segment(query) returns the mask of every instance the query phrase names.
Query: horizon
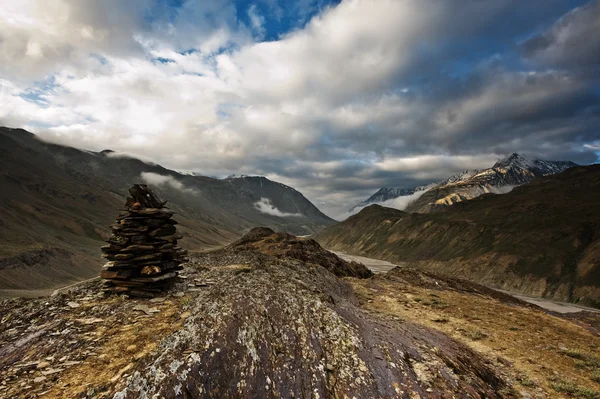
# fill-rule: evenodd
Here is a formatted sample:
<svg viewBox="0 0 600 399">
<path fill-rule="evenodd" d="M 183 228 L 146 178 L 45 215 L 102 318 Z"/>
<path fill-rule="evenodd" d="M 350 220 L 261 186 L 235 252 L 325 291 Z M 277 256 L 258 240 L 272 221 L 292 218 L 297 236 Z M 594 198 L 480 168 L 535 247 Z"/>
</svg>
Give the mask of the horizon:
<svg viewBox="0 0 600 399">
<path fill-rule="evenodd" d="M 156 163 L 175 171 L 192 171 L 207 176 L 260 175 L 297 189 L 326 214 L 336 217 L 383 187 L 408 188 L 437 181 L 464 170 L 489 168 L 499 159 L 514 152 L 544 159 L 590 164 L 600 160 L 600 0 L 582 1 L 538 0 L 514 5 L 510 0 L 466 3 L 458 1 L 299 1 L 285 7 L 282 1 L 157 1 L 107 2 L 56 0 L 2 4 L 0 12 L 0 80 L 0 125 L 28 130 L 47 141 L 93 151 L 109 149 Z"/>
<path fill-rule="evenodd" d="M 347 209 L 339 208 L 334 208 L 335 213 L 329 213 L 303 193 L 292 186 L 286 185 L 290 188 L 299 192 L 313 204 L 321 213 L 330 218 L 340 222 L 372 205 L 378 205 L 404 211 L 407 205 L 421 196 L 412 194 L 385 201 L 368 201 L 382 190 L 413 189 L 417 187 L 381 187 Z M 170 169 L 147 158 L 138 158 L 134 154 L 117 152 L 110 149 L 106 149 L 98 151 L 92 151 L 82 148 L 66 146 L 84 152 L 105 156 L 110 158 L 114 157 L 119 158 L 123 157 L 135 159 L 149 165 L 154 165 L 164 168 L 181 176 L 202 177 L 220 180 L 225 180 L 233 178 L 266 178 L 277 183 L 284 184 L 278 181 L 270 179 L 264 175 L 252 174 L 234 174 L 226 176 L 208 176 L 183 170 Z M 161 188 L 166 186 L 190 194 L 194 193 L 195 189 L 189 188 L 180 181 L 166 175 L 142 172 L 140 176 L 140 182 L 154 187 Z M 498 162 L 509 161 L 514 157 L 527 160 L 537 160 L 555 162 L 573 162 L 566 160 L 543 160 L 529 154 L 521 153 L 511 153 L 496 159 L 493 164 L 485 168 L 460 171 L 453 175 L 449 175 L 440 180 L 425 182 L 425 186 L 443 181 L 450 177 L 459 175 L 466 172 L 478 172 L 495 167 Z M 9 130 L 21 130 L 34 135 L 36 139 L 47 143 L 67 146 L 62 143 L 54 143 L 21 128 L 16 128 L 0 126 Z M 514 186 L 506 186 L 510 189 L 497 191 L 496 194 L 504 194 L 510 192 Z M 282 212 L 272 205 L 268 204 L 277 214 Z M 575 166 L 587 166 L 575 163 Z M 257 206 L 263 210 L 264 206 Z M 598 161 L 591 164 L 599 164 Z"/>
</svg>

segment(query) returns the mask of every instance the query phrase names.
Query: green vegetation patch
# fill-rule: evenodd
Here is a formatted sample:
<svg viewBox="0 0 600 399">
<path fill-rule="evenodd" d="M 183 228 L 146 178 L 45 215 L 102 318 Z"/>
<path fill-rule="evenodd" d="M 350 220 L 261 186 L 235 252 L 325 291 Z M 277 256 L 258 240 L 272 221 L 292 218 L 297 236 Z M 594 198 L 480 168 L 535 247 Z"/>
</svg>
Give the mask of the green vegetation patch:
<svg viewBox="0 0 600 399">
<path fill-rule="evenodd" d="M 583 398 L 589 398 L 591 399 L 600 398 L 600 392 L 587 388 L 578 386 L 578 385 L 571 381 L 563 380 L 556 380 L 551 382 L 551 386 L 554 390 L 558 392 L 567 394 L 574 397 Z"/>
</svg>

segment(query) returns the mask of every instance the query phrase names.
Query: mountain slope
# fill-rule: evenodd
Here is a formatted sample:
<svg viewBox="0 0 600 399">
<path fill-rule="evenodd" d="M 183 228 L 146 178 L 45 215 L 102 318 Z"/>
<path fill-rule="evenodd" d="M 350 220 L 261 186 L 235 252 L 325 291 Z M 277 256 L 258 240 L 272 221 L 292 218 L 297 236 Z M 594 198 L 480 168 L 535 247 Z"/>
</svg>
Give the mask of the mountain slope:
<svg viewBox="0 0 600 399">
<path fill-rule="evenodd" d="M 597 319 L 591 314 L 572 321 L 550 315 L 515 298 L 472 283 L 401 268 L 369 278 L 355 278 L 363 273 L 312 242 L 261 228 L 252 231 L 236 243 L 213 252 L 192 253 L 184 269 L 185 279 L 179 279 L 164 297 L 147 300 L 102 296 L 100 282 L 86 283 L 51 298 L 0 300 L 0 396 L 10 398 L 312 398 L 567 398 L 559 389 L 567 383 L 593 394 L 600 388 L 592 373 L 598 361 Z"/>
<path fill-rule="evenodd" d="M 465 278 L 494 287 L 600 307 L 600 210 L 597 205 L 600 201 L 600 165 L 572 168 L 560 174 L 537 179 L 504 195 L 486 195 L 451 206 L 444 212 L 428 214 L 413 214 L 374 205 L 338 224 L 331 226 L 314 237 L 325 247 L 396 262 L 405 262 L 418 267 Z"/>
<path fill-rule="evenodd" d="M 96 153 L 44 142 L 32 134 L 20 129 L 0 128 L 0 257 L 1 289 L 43 289 L 97 275 L 100 263 L 99 248 L 109 230 L 108 226 L 124 203 L 127 191 L 132 184 L 142 182 L 142 174 L 150 181 L 152 188 L 168 201 L 168 206 L 176 212 L 186 248 L 201 249 L 223 245 L 236 239 L 239 235 L 257 225 L 265 225 L 279 231 L 286 231 L 296 234 L 308 234 L 318 230 L 333 222 L 296 190 L 263 177 L 251 177 L 221 180 L 200 176 L 183 175 L 160 166 L 129 157 L 120 156 L 110 151 Z M 271 207 L 259 208 L 261 201 L 268 201 Z"/>
<path fill-rule="evenodd" d="M 454 203 L 474 198 L 485 193 L 504 193 L 516 186 L 528 183 L 536 178 L 561 172 L 576 165 L 572 162 L 560 161 L 546 161 L 528 157 L 515 153 L 497 162 L 491 168 L 482 170 L 467 170 L 451 176 L 444 180 L 411 189 L 382 188 L 368 199 L 362 202 L 352 209 L 361 208 L 374 203 L 382 203 L 399 197 L 412 195 L 419 192 L 424 193 L 406 207 L 406 211 L 424 213 L 441 210 Z"/>
</svg>

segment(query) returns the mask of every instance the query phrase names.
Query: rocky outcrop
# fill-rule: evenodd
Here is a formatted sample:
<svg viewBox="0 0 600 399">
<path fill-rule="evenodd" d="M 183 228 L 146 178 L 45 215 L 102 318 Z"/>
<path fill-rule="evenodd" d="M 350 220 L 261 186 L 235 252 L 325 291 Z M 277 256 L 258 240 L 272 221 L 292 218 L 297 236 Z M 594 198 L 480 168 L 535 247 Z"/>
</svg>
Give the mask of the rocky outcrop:
<svg viewBox="0 0 600 399">
<path fill-rule="evenodd" d="M 334 274 L 339 277 L 349 277 L 366 278 L 370 277 L 374 274 L 361 263 L 345 261 L 334 254 L 322 248 L 315 240 L 307 238 L 293 236 L 286 233 L 276 233 L 271 229 L 264 227 L 259 227 L 253 229 L 238 241 L 228 247 L 235 251 L 253 250 L 278 257 L 284 257 L 293 258 L 311 264 L 318 265 L 325 268 Z"/>
<path fill-rule="evenodd" d="M 274 398 L 278 397 L 337 398 L 397 397 L 448 398 L 464 395 L 475 398 L 513 397 L 504 378 L 495 368 L 466 346 L 432 329 L 397 318 L 382 317 L 362 310 L 349 284 L 318 264 L 309 263 L 284 255 L 268 255 L 263 251 L 229 247 L 215 252 L 193 254 L 183 276 L 164 298 L 122 300 L 97 295 L 97 283 L 82 286 L 71 293 L 40 301 L 15 300 L 0 304 L 5 321 L 0 327 L 0 377 L 7 383 L 0 387 L 0 394 L 8 397 L 31 396 L 44 392 L 45 397 L 129 398 L 152 397 L 177 398 Z"/>
<path fill-rule="evenodd" d="M 100 293 L 101 281 L 86 283 L 47 299 L 0 301 L 0 396 L 8 398 L 33 397 L 56 398 L 301 398 L 536 398 L 561 397 L 548 383 L 558 383 L 555 373 L 594 392 L 594 382 L 587 377 L 593 365 L 572 363 L 567 348 L 585 348 L 581 356 L 596 361 L 586 350 L 600 346 L 597 336 L 587 331 L 598 318 L 574 320 L 582 326 L 546 314 L 537 308 L 473 283 L 400 268 L 369 278 L 338 277 L 318 262 L 324 250 L 301 241 L 277 240 L 278 235 L 267 229 L 255 229 L 238 243 L 213 252 L 191 253 L 189 262 L 162 298 L 125 300 Z M 312 259 L 308 263 L 294 256 L 300 252 Z"/>
</svg>

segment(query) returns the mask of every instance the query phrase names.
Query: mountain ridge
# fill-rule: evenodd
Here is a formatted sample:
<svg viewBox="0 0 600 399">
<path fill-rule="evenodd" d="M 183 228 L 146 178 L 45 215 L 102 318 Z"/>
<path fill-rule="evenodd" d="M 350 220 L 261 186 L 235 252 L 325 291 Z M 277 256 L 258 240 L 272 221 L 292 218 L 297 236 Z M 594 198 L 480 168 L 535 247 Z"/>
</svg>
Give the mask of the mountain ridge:
<svg viewBox="0 0 600 399">
<path fill-rule="evenodd" d="M 406 210 L 410 212 L 429 212 L 441 210 L 451 204 L 473 198 L 486 193 L 502 193 L 514 186 L 525 184 L 539 177 L 562 172 L 570 167 L 578 165 L 569 161 L 547 161 L 532 157 L 526 157 L 521 154 L 514 153 L 497 161 L 492 167 L 487 169 L 465 170 L 442 180 L 410 189 L 394 188 L 382 188 L 366 200 L 353 207 L 350 211 L 375 203 L 381 203 L 401 197 L 423 192 L 420 196 L 407 205 Z"/>
</svg>

